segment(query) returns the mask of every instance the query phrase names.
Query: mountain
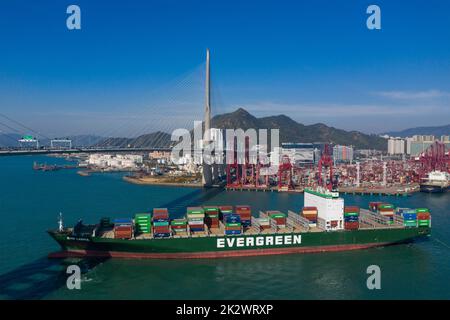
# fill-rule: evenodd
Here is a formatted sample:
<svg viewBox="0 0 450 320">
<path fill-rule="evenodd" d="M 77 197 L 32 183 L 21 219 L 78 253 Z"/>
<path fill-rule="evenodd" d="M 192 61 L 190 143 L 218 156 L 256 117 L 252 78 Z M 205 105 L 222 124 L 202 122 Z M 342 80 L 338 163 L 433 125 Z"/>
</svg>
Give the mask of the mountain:
<svg viewBox="0 0 450 320">
<path fill-rule="evenodd" d="M 439 137 L 443 135 L 450 135 L 450 124 L 448 125 L 441 126 L 427 127 L 421 127 L 411 128 L 400 131 L 384 133 L 390 136 L 399 137 L 410 137 L 414 135 L 433 135 L 437 137 Z"/>
<path fill-rule="evenodd" d="M 370 149 L 387 150 L 387 143 L 385 139 L 375 135 L 369 135 L 356 131 L 347 131 L 331 127 L 321 123 L 310 125 L 304 125 L 295 121 L 287 116 L 281 115 L 258 118 L 241 108 L 233 112 L 214 116 L 211 120 L 211 127 L 223 129 L 235 129 L 239 128 L 246 130 L 250 128 L 259 129 L 280 129 L 280 143 L 287 142 L 320 142 L 347 145 L 351 145 L 361 149 Z M 96 146 L 103 147 L 168 147 L 173 145 L 170 134 L 158 131 L 153 133 L 142 135 L 136 138 L 106 138 L 97 143 Z"/>
<path fill-rule="evenodd" d="M 76 147 L 86 147 L 93 146 L 105 138 L 103 137 L 102 137 L 94 135 L 79 135 L 75 136 L 72 136 L 68 138 L 72 140 L 72 145 Z"/>
<path fill-rule="evenodd" d="M 356 131 L 347 131 L 330 127 L 321 123 L 310 125 L 303 125 L 284 115 L 257 118 L 245 110 L 241 108 L 233 112 L 216 116 L 211 119 L 211 126 L 215 128 L 228 129 L 234 129 L 239 128 L 246 130 L 250 128 L 259 129 L 280 129 L 280 143 L 287 142 L 321 142 L 355 146 L 356 148 L 386 150 L 387 146 L 386 139 L 380 137 L 375 135 L 369 135 Z"/>
<path fill-rule="evenodd" d="M 105 138 L 97 143 L 96 146 L 101 147 L 118 147 L 151 148 L 156 148 L 154 147 L 163 148 L 168 148 L 171 144 L 171 135 L 160 131 L 152 133 L 142 135 L 136 138 Z"/>
</svg>

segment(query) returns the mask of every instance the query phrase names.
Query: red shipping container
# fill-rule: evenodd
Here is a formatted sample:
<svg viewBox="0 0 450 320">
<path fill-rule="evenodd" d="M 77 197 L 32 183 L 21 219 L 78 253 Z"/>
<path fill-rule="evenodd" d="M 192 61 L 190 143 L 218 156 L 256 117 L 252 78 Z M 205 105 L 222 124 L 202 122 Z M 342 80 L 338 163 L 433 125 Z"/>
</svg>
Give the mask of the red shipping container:
<svg viewBox="0 0 450 320">
<path fill-rule="evenodd" d="M 233 206 L 219 206 L 219 210 L 224 211 L 229 211 L 229 210 L 233 211 Z"/>
<path fill-rule="evenodd" d="M 346 206 L 348 207 L 344 207 L 344 212 L 358 212 L 358 213 L 360 212 L 360 208 L 357 206 Z"/>
<path fill-rule="evenodd" d="M 240 226 L 232 227 L 227 227 L 229 226 L 225 227 L 225 230 L 241 230 L 241 227 Z"/>
<path fill-rule="evenodd" d="M 121 231 L 130 232 L 132 231 L 132 227 L 130 226 L 115 226 L 114 229 L 114 231 Z"/>
<path fill-rule="evenodd" d="M 158 212 L 153 214 L 153 219 L 167 219 L 169 218 L 169 214 L 166 212 Z"/>
<path fill-rule="evenodd" d="M 281 224 L 282 225 L 286 224 L 286 218 L 273 218 L 274 222 L 275 220 L 277 224 Z"/>
<path fill-rule="evenodd" d="M 170 227 L 173 229 L 186 229 L 186 225 L 174 225 Z"/>
<path fill-rule="evenodd" d="M 154 234 L 155 233 L 166 233 L 170 232 L 170 228 L 167 226 L 155 226 L 157 227 L 153 227 Z"/>
<path fill-rule="evenodd" d="M 236 211 L 239 210 L 247 210 L 247 211 L 251 210 L 251 207 L 248 205 L 236 205 Z"/>
<path fill-rule="evenodd" d="M 429 220 L 430 218 L 430 213 L 428 212 L 419 212 L 421 213 L 417 213 L 417 220 Z"/>
<path fill-rule="evenodd" d="M 118 239 L 130 239 L 132 236 L 132 231 L 130 230 L 121 230 L 123 231 L 114 230 L 114 237 Z"/>
<path fill-rule="evenodd" d="M 355 230 L 359 228 L 359 222 L 357 221 L 353 221 L 355 222 L 344 222 L 344 229 L 349 230 Z"/>
<path fill-rule="evenodd" d="M 192 228 L 204 228 L 204 224 L 190 224 L 189 227 Z"/>
</svg>

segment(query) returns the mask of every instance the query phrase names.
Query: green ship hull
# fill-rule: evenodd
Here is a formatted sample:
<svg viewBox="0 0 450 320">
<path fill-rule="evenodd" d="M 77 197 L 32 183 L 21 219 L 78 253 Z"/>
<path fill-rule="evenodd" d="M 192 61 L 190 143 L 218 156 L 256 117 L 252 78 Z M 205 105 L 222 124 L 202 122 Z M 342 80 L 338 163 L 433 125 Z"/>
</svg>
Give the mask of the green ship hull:
<svg viewBox="0 0 450 320">
<path fill-rule="evenodd" d="M 51 254 L 50 257 L 87 256 L 98 257 L 139 258 L 215 258 L 241 256 L 250 256 L 338 251 L 361 249 L 411 242 L 419 238 L 424 238 L 431 234 L 431 228 L 425 227 L 361 229 L 352 231 L 313 232 L 295 233 L 282 233 L 221 236 L 195 236 L 189 237 L 154 239 L 134 239 L 126 240 L 97 237 L 75 238 L 69 232 L 49 231 L 49 234 L 61 245 L 62 251 Z"/>
</svg>

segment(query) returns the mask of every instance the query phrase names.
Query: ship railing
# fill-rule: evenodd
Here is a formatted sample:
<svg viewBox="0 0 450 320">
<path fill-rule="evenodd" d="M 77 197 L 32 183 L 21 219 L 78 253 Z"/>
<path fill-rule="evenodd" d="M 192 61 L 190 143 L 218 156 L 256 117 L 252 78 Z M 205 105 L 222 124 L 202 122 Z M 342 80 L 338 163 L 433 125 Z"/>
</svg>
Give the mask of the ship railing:
<svg viewBox="0 0 450 320">
<path fill-rule="evenodd" d="M 289 218 L 287 218 L 286 221 L 286 225 L 290 232 L 294 232 L 295 229 L 297 225 L 296 222 Z"/>
<path fill-rule="evenodd" d="M 394 223 L 397 224 L 402 225 L 403 227 L 404 223 L 404 219 L 403 216 L 399 214 L 395 214 L 394 217 Z"/>
<path fill-rule="evenodd" d="M 360 214 L 360 221 L 363 223 L 373 227 L 374 228 L 382 226 L 385 227 L 398 227 L 390 224 L 390 218 L 382 215 L 378 213 L 363 209 L 361 209 Z"/>
<path fill-rule="evenodd" d="M 270 219 L 270 223 L 272 231 L 276 233 L 278 231 L 278 227 L 276 221 L 272 219 Z"/>
<path fill-rule="evenodd" d="M 309 220 L 308 220 L 300 215 L 292 211 L 288 210 L 288 219 L 292 220 L 294 223 L 294 225 L 297 225 L 308 230 L 309 230 L 310 226 L 309 225 Z"/>
<path fill-rule="evenodd" d="M 261 233 L 261 226 L 258 219 L 252 216 L 251 219 L 251 225 L 255 227 L 258 232 L 258 234 Z"/>
</svg>

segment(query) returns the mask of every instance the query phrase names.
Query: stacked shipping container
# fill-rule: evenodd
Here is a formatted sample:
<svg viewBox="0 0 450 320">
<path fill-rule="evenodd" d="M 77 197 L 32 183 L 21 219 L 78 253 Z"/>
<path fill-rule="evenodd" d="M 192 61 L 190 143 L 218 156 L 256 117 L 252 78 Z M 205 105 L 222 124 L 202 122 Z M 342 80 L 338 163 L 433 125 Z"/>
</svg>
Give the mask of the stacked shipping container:
<svg viewBox="0 0 450 320">
<path fill-rule="evenodd" d="M 205 216 L 204 209 L 200 207 L 188 207 L 187 210 L 187 217 L 189 228 L 191 232 L 200 232 L 204 231 L 204 224 Z"/>
<path fill-rule="evenodd" d="M 151 232 L 151 215 L 147 213 L 137 213 L 139 214 L 135 214 L 135 218 L 134 219 L 136 231 L 140 233 L 144 233 L 147 234 Z"/>
<path fill-rule="evenodd" d="M 276 226 L 279 228 L 285 228 L 286 226 L 286 214 L 283 213 L 279 211 L 268 211 L 266 212 L 270 219 L 275 222 Z"/>
<path fill-rule="evenodd" d="M 304 207 L 301 214 L 303 217 L 309 221 L 309 225 L 312 227 L 316 226 L 317 224 L 318 212 L 317 207 Z"/>
<path fill-rule="evenodd" d="M 186 234 L 187 232 L 187 220 L 185 219 L 172 219 L 170 225 L 171 223 L 171 228 L 173 232 L 175 235 Z"/>
<path fill-rule="evenodd" d="M 225 234 L 228 235 L 236 235 L 241 234 L 242 230 L 242 228 L 241 219 L 239 215 L 231 213 L 225 213 L 223 217 L 223 222 L 225 226 Z"/>
<path fill-rule="evenodd" d="M 428 209 L 426 208 L 418 208 L 417 210 L 416 208 L 418 226 L 421 227 L 429 227 L 430 225 L 430 213 Z"/>
<path fill-rule="evenodd" d="M 251 218 L 252 216 L 251 211 L 251 207 L 247 205 L 237 205 L 236 208 L 236 215 L 237 213 L 240 217 L 242 226 L 244 227 L 248 227 L 251 226 Z"/>
<path fill-rule="evenodd" d="M 403 223 L 405 227 L 416 227 L 417 225 L 417 216 L 416 209 L 404 208 L 397 208 L 396 213 L 398 215 L 402 216 L 403 218 Z"/>
<path fill-rule="evenodd" d="M 154 208 L 153 211 L 152 221 L 153 227 L 153 236 L 157 238 L 159 238 L 170 237 L 171 233 L 169 223 L 169 214 L 167 209 L 165 208 Z"/>
<path fill-rule="evenodd" d="M 271 225 L 270 222 L 270 218 L 266 218 L 260 217 L 258 220 L 259 226 L 260 224 L 261 229 L 270 229 Z"/>
<path fill-rule="evenodd" d="M 206 225 L 210 228 L 219 228 L 219 208 L 216 206 L 205 206 L 203 207 L 205 214 L 205 219 L 204 221 Z"/>
<path fill-rule="evenodd" d="M 377 212 L 382 215 L 386 217 L 389 217 L 391 225 L 393 223 L 394 213 L 394 206 L 391 204 L 384 203 L 380 203 L 377 207 L 378 208 Z"/>
<path fill-rule="evenodd" d="M 347 230 L 355 230 L 359 229 L 359 220 L 360 208 L 356 206 L 347 206 L 349 207 L 344 207 L 344 229 Z"/>
<path fill-rule="evenodd" d="M 132 224 L 132 220 L 127 218 L 121 218 L 119 219 L 115 219 L 114 222 L 114 237 L 117 239 L 131 239 L 132 237 L 133 229 Z"/>
<path fill-rule="evenodd" d="M 233 206 L 219 206 L 219 219 L 223 221 L 223 217 L 226 213 L 227 214 L 233 213 Z"/>
</svg>

